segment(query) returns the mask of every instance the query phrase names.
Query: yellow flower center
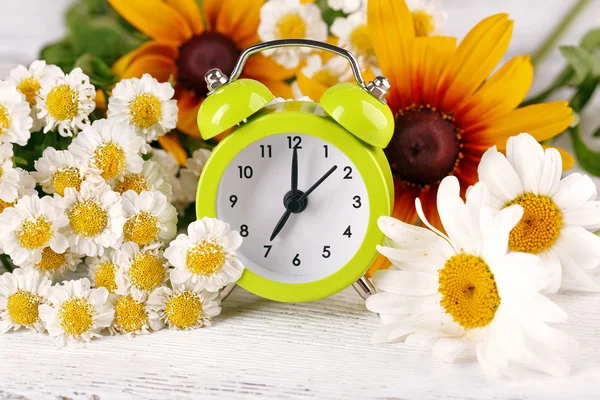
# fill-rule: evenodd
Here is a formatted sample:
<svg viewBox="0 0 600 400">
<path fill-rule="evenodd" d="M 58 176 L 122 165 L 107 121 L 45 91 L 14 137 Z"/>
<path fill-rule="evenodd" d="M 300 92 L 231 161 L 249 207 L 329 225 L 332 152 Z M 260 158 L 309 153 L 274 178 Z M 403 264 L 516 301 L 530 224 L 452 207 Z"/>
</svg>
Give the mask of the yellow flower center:
<svg viewBox="0 0 600 400">
<path fill-rule="evenodd" d="M 141 246 L 146 245 L 156 240 L 159 231 L 158 218 L 150 214 L 149 212 L 141 211 L 128 219 L 123 227 L 125 241 L 131 241 Z"/>
<path fill-rule="evenodd" d="M 306 35 L 306 24 L 303 18 L 299 14 L 295 13 L 290 13 L 280 18 L 277 24 L 276 31 L 276 39 L 304 38 Z"/>
<path fill-rule="evenodd" d="M 98 266 L 94 273 L 94 276 L 96 287 L 104 287 L 111 293 L 117 290 L 116 277 L 116 272 L 117 266 L 110 262 L 104 262 Z"/>
<path fill-rule="evenodd" d="M 9 315 L 16 324 L 26 325 L 30 325 L 38 321 L 39 317 L 38 309 L 40 302 L 39 296 L 27 291 L 19 290 L 10 296 L 9 296 L 6 307 Z"/>
<path fill-rule="evenodd" d="M 133 286 L 141 290 L 150 291 L 161 285 L 164 280 L 166 272 L 162 262 L 157 256 L 149 253 L 140 253 L 134 257 L 133 261 L 128 273 L 129 280 Z"/>
<path fill-rule="evenodd" d="M 4 133 L 10 126 L 10 116 L 8 112 L 8 109 L 2 105 L 0 105 L 0 135 Z"/>
<path fill-rule="evenodd" d="M 312 80 L 324 86 L 329 87 L 339 83 L 339 77 L 331 72 L 330 70 L 326 69 L 321 69 L 313 74 Z"/>
<path fill-rule="evenodd" d="M 31 250 L 40 248 L 47 244 L 52 237 L 52 224 L 47 220 L 45 216 L 40 216 L 33 220 L 29 219 L 22 222 L 20 229 L 16 233 L 17 238 L 21 247 Z"/>
<path fill-rule="evenodd" d="M 125 153 L 122 148 L 113 142 L 107 142 L 97 147 L 93 156 L 93 160 L 98 169 L 102 170 L 101 176 L 105 179 L 112 179 L 116 177 L 124 170 L 126 162 Z"/>
<path fill-rule="evenodd" d="M 147 191 L 151 190 L 151 186 L 148 183 L 145 177 L 140 174 L 126 174 L 123 178 L 123 180 L 116 185 L 116 191 L 121 194 L 125 193 L 129 190 L 133 190 L 138 194 L 142 193 L 143 191 Z"/>
<path fill-rule="evenodd" d="M 90 330 L 93 324 L 94 309 L 91 303 L 84 299 L 72 297 L 62 304 L 58 312 L 58 322 L 67 334 L 77 337 L 85 333 Z"/>
<path fill-rule="evenodd" d="M 159 122 L 162 116 L 161 102 L 157 97 L 149 93 L 142 93 L 129 102 L 129 110 L 132 123 L 136 126 L 142 128 L 148 128 Z"/>
<path fill-rule="evenodd" d="M 54 191 L 61 196 L 64 196 L 64 192 L 66 188 L 70 187 L 75 189 L 79 192 L 82 181 L 80 177 L 79 170 L 73 167 L 69 167 L 57 171 L 52 175 L 51 180 Z"/>
<path fill-rule="evenodd" d="M 61 267 L 65 264 L 66 260 L 66 253 L 57 253 L 53 251 L 50 247 L 47 247 L 42 250 L 42 257 L 40 262 L 36 266 L 40 269 L 46 271 L 53 271 Z"/>
<path fill-rule="evenodd" d="M 458 254 L 447 260 L 444 267 L 439 272 L 438 280 L 439 286 L 439 292 L 443 295 L 440 303 L 448 314 L 463 328 L 468 329 L 484 327 L 491 322 L 501 302 L 494 277 L 487 264 L 480 258 L 472 255 Z"/>
<path fill-rule="evenodd" d="M 551 199 L 546 196 L 539 196 L 532 193 L 526 193 L 511 201 L 507 206 L 515 204 L 522 205 L 524 212 L 523 217 L 510 233 L 509 240 L 509 246 L 512 251 L 524 252 L 528 253 L 537 254 L 550 248 L 559 237 L 562 226 L 562 215 L 560 211 Z"/>
<path fill-rule="evenodd" d="M 349 37 L 349 41 L 352 46 L 357 54 L 367 57 L 374 57 L 374 51 L 369 33 L 368 28 L 366 24 L 362 24 L 353 29 Z"/>
<path fill-rule="evenodd" d="M 79 113 L 79 100 L 77 91 L 68 84 L 60 84 L 53 88 L 48 95 L 46 99 L 46 106 L 51 117 L 58 121 L 64 121 L 73 119 Z"/>
<path fill-rule="evenodd" d="M 78 203 L 68 212 L 68 216 L 71 228 L 79 235 L 85 237 L 94 237 L 104 230 L 108 224 L 108 214 L 100 205 L 96 200 L 90 199 Z"/>
<path fill-rule="evenodd" d="M 32 108 L 36 103 L 36 96 L 40 88 L 40 84 L 38 80 L 33 77 L 23 79 L 17 86 L 17 89 L 23 94 L 24 94 L 28 103 Z"/>
<path fill-rule="evenodd" d="M 418 10 L 412 13 L 415 35 L 418 37 L 428 36 L 432 34 L 435 30 L 435 25 L 432 16 L 426 12 L 422 10 Z"/>
<path fill-rule="evenodd" d="M 173 294 L 166 303 L 165 312 L 170 323 L 179 329 L 183 329 L 191 327 L 197 324 L 202 317 L 203 313 L 203 309 L 202 302 L 199 296 L 189 291 L 184 291 L 182 292 Z"/>
<path fill-rule="evenodd" d="M 148 318 L 143 302 L 137 302 L 130 294 L 125 296 L 122 296 L 117 299 L 114 306 L 114 325 L 118 331 L 126 333 L 132 333 L 140 330 L 147 324 Z"/>
<path fill-rule="evenodd" d="M 189 271 L 198 275 L 211 275 L 221 269 L 225 262 L 225 255 L 222 246 L 209 241 L 203 241 L 187 251 L 186 258 L 186 265 Z"/>
<path fill-rule="evenodd" d="M 15 204 L 15 202 L 7 202 L 0 199 L 0 214 L 7 208 L 13 207 Z M 0 170 L 0 178 L 1 176 L 1 168 Z"/>
</svg>

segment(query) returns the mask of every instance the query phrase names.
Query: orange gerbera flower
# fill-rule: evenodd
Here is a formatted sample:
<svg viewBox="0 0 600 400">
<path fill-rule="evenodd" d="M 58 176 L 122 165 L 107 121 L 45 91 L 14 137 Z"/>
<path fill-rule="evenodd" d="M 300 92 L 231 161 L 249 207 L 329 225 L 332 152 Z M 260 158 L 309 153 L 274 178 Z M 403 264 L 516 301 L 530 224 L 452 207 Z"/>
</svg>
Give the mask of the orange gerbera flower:
<svg viewBox="0 0 600 400">
<path fill-rule="evenodd" d="M 243 1 L 235 0 L 203 0 L 201 10 L 197 0 L 108 0 L 114 9 L 124 18 L 152 39 L 120 59 L 113 66 L 114 72 L 123 79 L 141 76 L 148 72 L 160 81 L 174 80 L 179 109 L 178 128 L 187 134 L 199 137 L 196 116 L 200 104 L 207 94 L 204 76 L 210 68 L 220 68 L 226 75 L 231 73 L 242 50 L 260 41 L 257 31 L 260 20 L 260 10 L 264 0 Z M 294 71 L 286 70 L 270 58 L 256 54 L 248 60 L 244 70 L 244 77 L 260 80 L 268 86 L 276 96 L 291 97 L 291 89 L 283 80 L 293 77 Z"/>
</svg>

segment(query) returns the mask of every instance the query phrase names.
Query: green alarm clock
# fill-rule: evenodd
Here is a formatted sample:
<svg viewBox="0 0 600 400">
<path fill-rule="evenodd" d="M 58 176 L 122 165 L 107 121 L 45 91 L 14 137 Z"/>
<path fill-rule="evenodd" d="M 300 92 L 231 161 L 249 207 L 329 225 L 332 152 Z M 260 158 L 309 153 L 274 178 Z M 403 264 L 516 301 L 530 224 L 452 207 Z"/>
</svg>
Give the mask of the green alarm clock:
<svg viewBox="0 0 600 400">
<path fill-rule="evenodd" d="M 378 217 L 390 214 L 393 203 L 393 183 L 390 167 L 382 149 L 389 143 L 394 130 L 393 115 L 383 99 L 389 88 L 388 80 L 379 76 L 366 85 L 355 57 L 344 49 L 317 41 L 294 39 L 266 42 L 250 47 L 242 53 L 230 77 L 225 76 L 219 69 L 210 70 L 205 77 L 210 92 L 198 111 L 198 124 L 202 137 L 207 140 L 223 134 L 228 134 L 214 149 L 203 169 L 198 185 L 196 209 L 198 218 L 207 216 L 224 220 L 245 239 L 237 254 L 246 268 L 238 284 L 254 294 L 277 301 L 292 302 L 312 301 L 332 295 L 353 284 L 365 296 L 373 289 L 363 275 L 377 256 L 376 245 L 381 244 L 384 238 L 377 225 Z M 333 52 L 349 60 L 357 83 L 342 83 L 328 89 L 317 103 L 309 101 L 291 101 L 275 102 L 268 88 L 258 81 L 238 78 L 248 57 L 257 52 L 284 46 L 305 46 Z"/>
</svg>

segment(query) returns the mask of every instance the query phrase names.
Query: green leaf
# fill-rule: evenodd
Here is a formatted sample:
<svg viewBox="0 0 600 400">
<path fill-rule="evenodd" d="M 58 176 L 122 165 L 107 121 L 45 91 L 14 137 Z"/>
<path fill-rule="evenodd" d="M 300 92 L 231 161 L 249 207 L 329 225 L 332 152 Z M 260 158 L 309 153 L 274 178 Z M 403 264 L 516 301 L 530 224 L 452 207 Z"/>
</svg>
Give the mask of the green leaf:
<svg viewBox="0 0 600 400">
<path fill-rule="evenodd" d="M 590 52 L 600 46 L 600 28 L 598 28 L 590 31 L 584 36 L 580 42 L 580 47 Z"/>
<path fill-rule="evenodd" d="M 593 151 L 586 146 L 581 137 L 579 126 L 574 128 L 570 128 L 569 130 L 573 145 L 579 164 L 587 171 L 592 174 L 596 176 L 600 176 L 600 152 Z"/>
<path fill-rule="evenodd" d="M 84 73 L 88 75 L 92 84 L 98 88 L 107 89 L 118 81 L 118 77 L 113 73 L 110 67 L 99 58 L 88 53 L 85 53 L 79 57 L 75 64 L 76 67 L 80 67 Z"/>
<path fill-rule="evenodd" d="M 580 85 L 594 68 L 594 57 L 587 50 L 576 46 L 561 46 L 559 49 L 569 64 L 573 69 L 575 73 L 575 76 L 571 83 L 575 85 Z"/>
<path fill-rule="evenodd" d="M 14 156 L 12 158 L 14 163 L 18 166 L 26 166 L 28 165 L 28 161 L 26 159 L 16 156 L 12 155 Z"/>
<path fill-rule="evenodd" d="M 44 60 L 49 64 L 54 64 L 60 67 L 64 71 L 70 71 L 72 68 L 77 58 L 73 49 L 72 42 L 68 36 L 60 41 L 48 44 L 41 50 L 40 59 Z"/>
</svg>

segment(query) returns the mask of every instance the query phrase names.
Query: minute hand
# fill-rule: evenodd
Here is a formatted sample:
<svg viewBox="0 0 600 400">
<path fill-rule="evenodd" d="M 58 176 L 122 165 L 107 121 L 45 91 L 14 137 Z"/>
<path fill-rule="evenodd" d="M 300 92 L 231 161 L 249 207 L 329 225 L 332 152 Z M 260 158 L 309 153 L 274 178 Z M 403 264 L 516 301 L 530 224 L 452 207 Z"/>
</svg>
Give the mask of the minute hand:
<svg viewBox="0 0 600 400">
<path fill-rule="evenodd" d="M 301 202 L 306 199 L 311 192 L 312 192 L 320 185 L 338 168 L 336 164 L 328 171 L 318 180 L 296 201 Z"/>
</svg>

